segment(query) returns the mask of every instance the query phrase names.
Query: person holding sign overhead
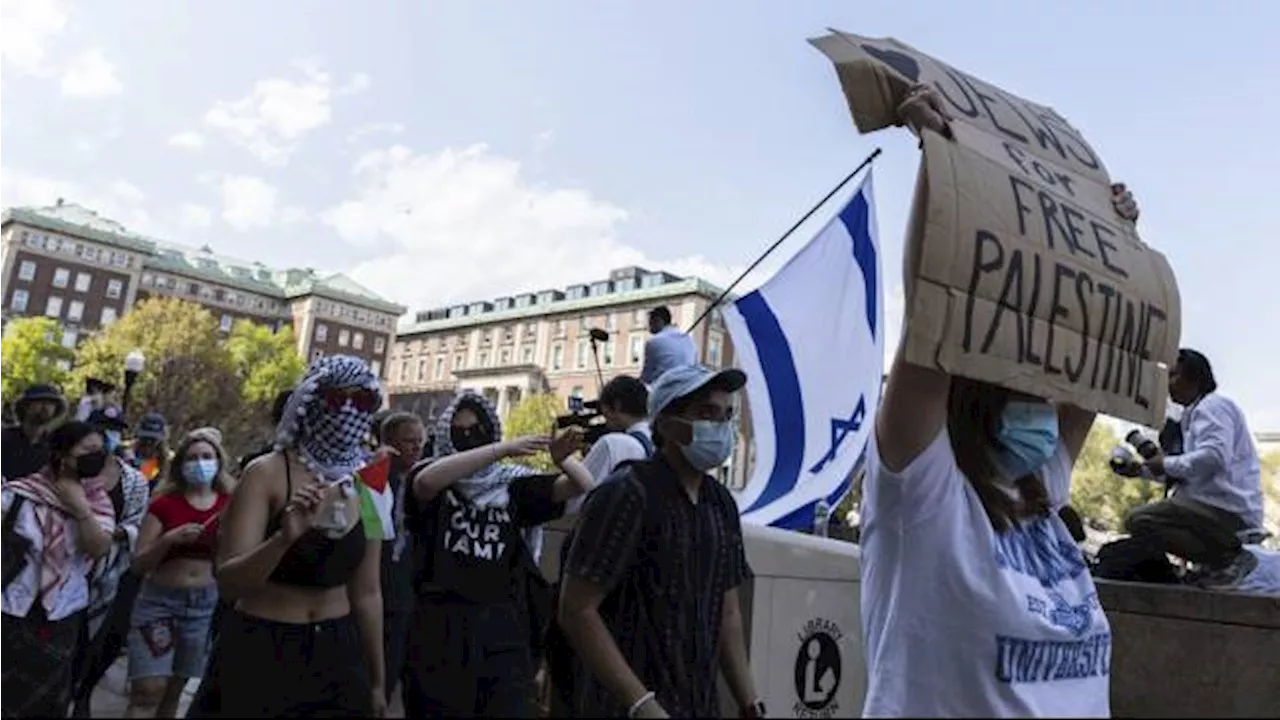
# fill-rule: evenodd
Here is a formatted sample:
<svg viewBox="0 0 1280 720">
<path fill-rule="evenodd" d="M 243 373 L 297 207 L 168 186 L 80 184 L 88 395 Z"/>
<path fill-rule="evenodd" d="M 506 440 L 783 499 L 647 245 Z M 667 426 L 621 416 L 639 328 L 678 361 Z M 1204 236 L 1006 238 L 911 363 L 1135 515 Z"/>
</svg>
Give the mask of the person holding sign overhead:
<svg viewBox="0 0 1280 720">
<path fill-rule="evenodd" d="M 1110 629 L 1080 550 L 1057 512 L 1068 502 L 1071 470 L 1095 418 L 1094 412 L 907 362 L 906 330 L 891 367 L 870 450 L 862 515 L 863 580 L 862 606 L 868 677 L 864 716 L 1109 717 Z M 933 132 L 950 139 L 950 120 L 933 89 L 916 85 L 897 106 L 899 121 L 920 137 Z M 1132 224 L 1139 215 L 1131 194 L 1121 185 L 1112 186 L 1112 200 L 1119 219 Z M 912 257 L 908 253 L 905 276 L 908 308 L 913 294 Z"/>
</svg>

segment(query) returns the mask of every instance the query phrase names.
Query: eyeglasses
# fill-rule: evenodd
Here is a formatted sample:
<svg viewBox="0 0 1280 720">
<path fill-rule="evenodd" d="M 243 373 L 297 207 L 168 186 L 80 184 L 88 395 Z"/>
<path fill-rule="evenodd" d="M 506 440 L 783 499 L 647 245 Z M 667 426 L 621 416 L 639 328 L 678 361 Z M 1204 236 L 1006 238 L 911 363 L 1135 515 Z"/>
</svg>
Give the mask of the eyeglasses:
<svg viewBox="0 0 1280 720">
<path fill-rule="evenodd" d="M 376 391 L 359 388 L 355 389 L 328 387 L 320 389 L 320 396 L 330 411 L 340 411 L 349 401 L 356 410 L 363 412 L 370 412 L 378 408 L 381 403 L 381 397 Z"/>
</svg>

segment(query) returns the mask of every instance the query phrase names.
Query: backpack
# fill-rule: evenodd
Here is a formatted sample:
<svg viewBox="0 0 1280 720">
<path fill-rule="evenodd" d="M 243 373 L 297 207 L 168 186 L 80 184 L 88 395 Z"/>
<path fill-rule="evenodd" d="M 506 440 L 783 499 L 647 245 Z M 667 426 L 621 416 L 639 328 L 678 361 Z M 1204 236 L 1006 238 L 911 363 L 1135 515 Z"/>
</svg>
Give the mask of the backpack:
<svg viewBox="0 0 1280 720">
<path fill-rule="evenodd" d="M 639 442 L 645 452 L 645 458 L 648 459 L 653 457 L 656 451 L 655 446 L 650 437 L 639 431 L 627 431 L 625 434 L 630 436 Z"/>
<path fill-rule="evenodd" d="M 1178 575 L 1162 550 L 1141 539 L 1129 537 L 1111 542 L 1101 547 L 1097 555 L 1097 563 L 1093 572 L 1094 576 L 1112 580 L 1158 584 L 1176 584 L 1180 582 Z"/>
<path fill-rule="evenodd" d="M 28 554 L 32 546 L 32 541 L 16 532 L 16 523 L 19 510 L 27 498 L 16 492 L 9 508 L 5 513 L 2 524 L 3 542 L 0 574 L 2 574 L 3 587 L 7 588 L 21 573 L 26 567 L 29 561 Z"/>
</svg>

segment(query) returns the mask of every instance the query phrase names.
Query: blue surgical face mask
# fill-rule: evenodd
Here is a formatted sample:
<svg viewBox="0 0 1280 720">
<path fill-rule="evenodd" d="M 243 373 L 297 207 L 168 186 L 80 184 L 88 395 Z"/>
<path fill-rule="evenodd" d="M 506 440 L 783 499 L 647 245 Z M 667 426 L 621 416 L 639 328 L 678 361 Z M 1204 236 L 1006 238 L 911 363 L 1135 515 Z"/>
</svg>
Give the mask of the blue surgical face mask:
<svg viewBox="0 0 1280 720">
<path fill-rule="evenodd" d="M 189 484 L 197 486 L 210 486 L 218 474 L 218 461 L 214 459 L 185 460 L 182 467 L 183 477 Z"/>
<path fill-rule="evenodd" d="M 1041 468 L 1056 452 L 1059 439 L 1058 419 L 1056 409 L 1050 404 L 1039 402 L 1010 401 L 1001 416 L 1001 428 L 997 439 L 1001 447 L 997 456 L 997 463 L 1011 481 L 1033 473 Z"/>
<path fill-rule="evenodd" d="M 120 447 L 122 440 L 120 431 L 108 430 L 104 432 L 104 450 L 109 454 L 114 454 L 116 450 Z"/>
<path fill-rule="evenodd" d="M 687 461 L 697 470 L 705 472 L 720 466 L 732 455 L 735 444 L 735 436 L 731 421 L 687 421 L 692 430 L 692 439 L 689 444 L 680 446 L 682 453 Z"/>
</svg>

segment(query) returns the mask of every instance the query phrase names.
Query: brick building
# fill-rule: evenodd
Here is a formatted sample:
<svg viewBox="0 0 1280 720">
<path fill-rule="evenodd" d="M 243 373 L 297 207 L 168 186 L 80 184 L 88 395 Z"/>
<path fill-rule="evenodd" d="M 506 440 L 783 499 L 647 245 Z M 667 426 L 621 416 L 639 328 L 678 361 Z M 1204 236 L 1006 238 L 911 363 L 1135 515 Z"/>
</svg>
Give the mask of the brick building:
<svg viewBox="0 0 1280 720">
<path fill-rule="evenodd" d="M 0 241 L 3 251 L 2 317 L 45 316 L 57 319 L 63 328 L 62 344 L 72 348 L 84 337 L 116 321 L 140 300 L 152 295 L 182 298 L 203 305 L 219 319 L 222 332 L 229 332 L 236 319 L 247 319 L 277 328 L 289 323 L 294 328 L 300 354 L 306 358 L 337 352 L 364 357 L 379 374 L 384 374 L 397 320 L 405 308 L 380 297 L 340 274 L 321 274 L 309 269 L 276 269 L 219 256 L 209 248 L 192 249 L 131 233 L 123 226 L 78 205 L 61 201 L 51 207 L 7 209 L 0 221 Z"/>
</svg>

